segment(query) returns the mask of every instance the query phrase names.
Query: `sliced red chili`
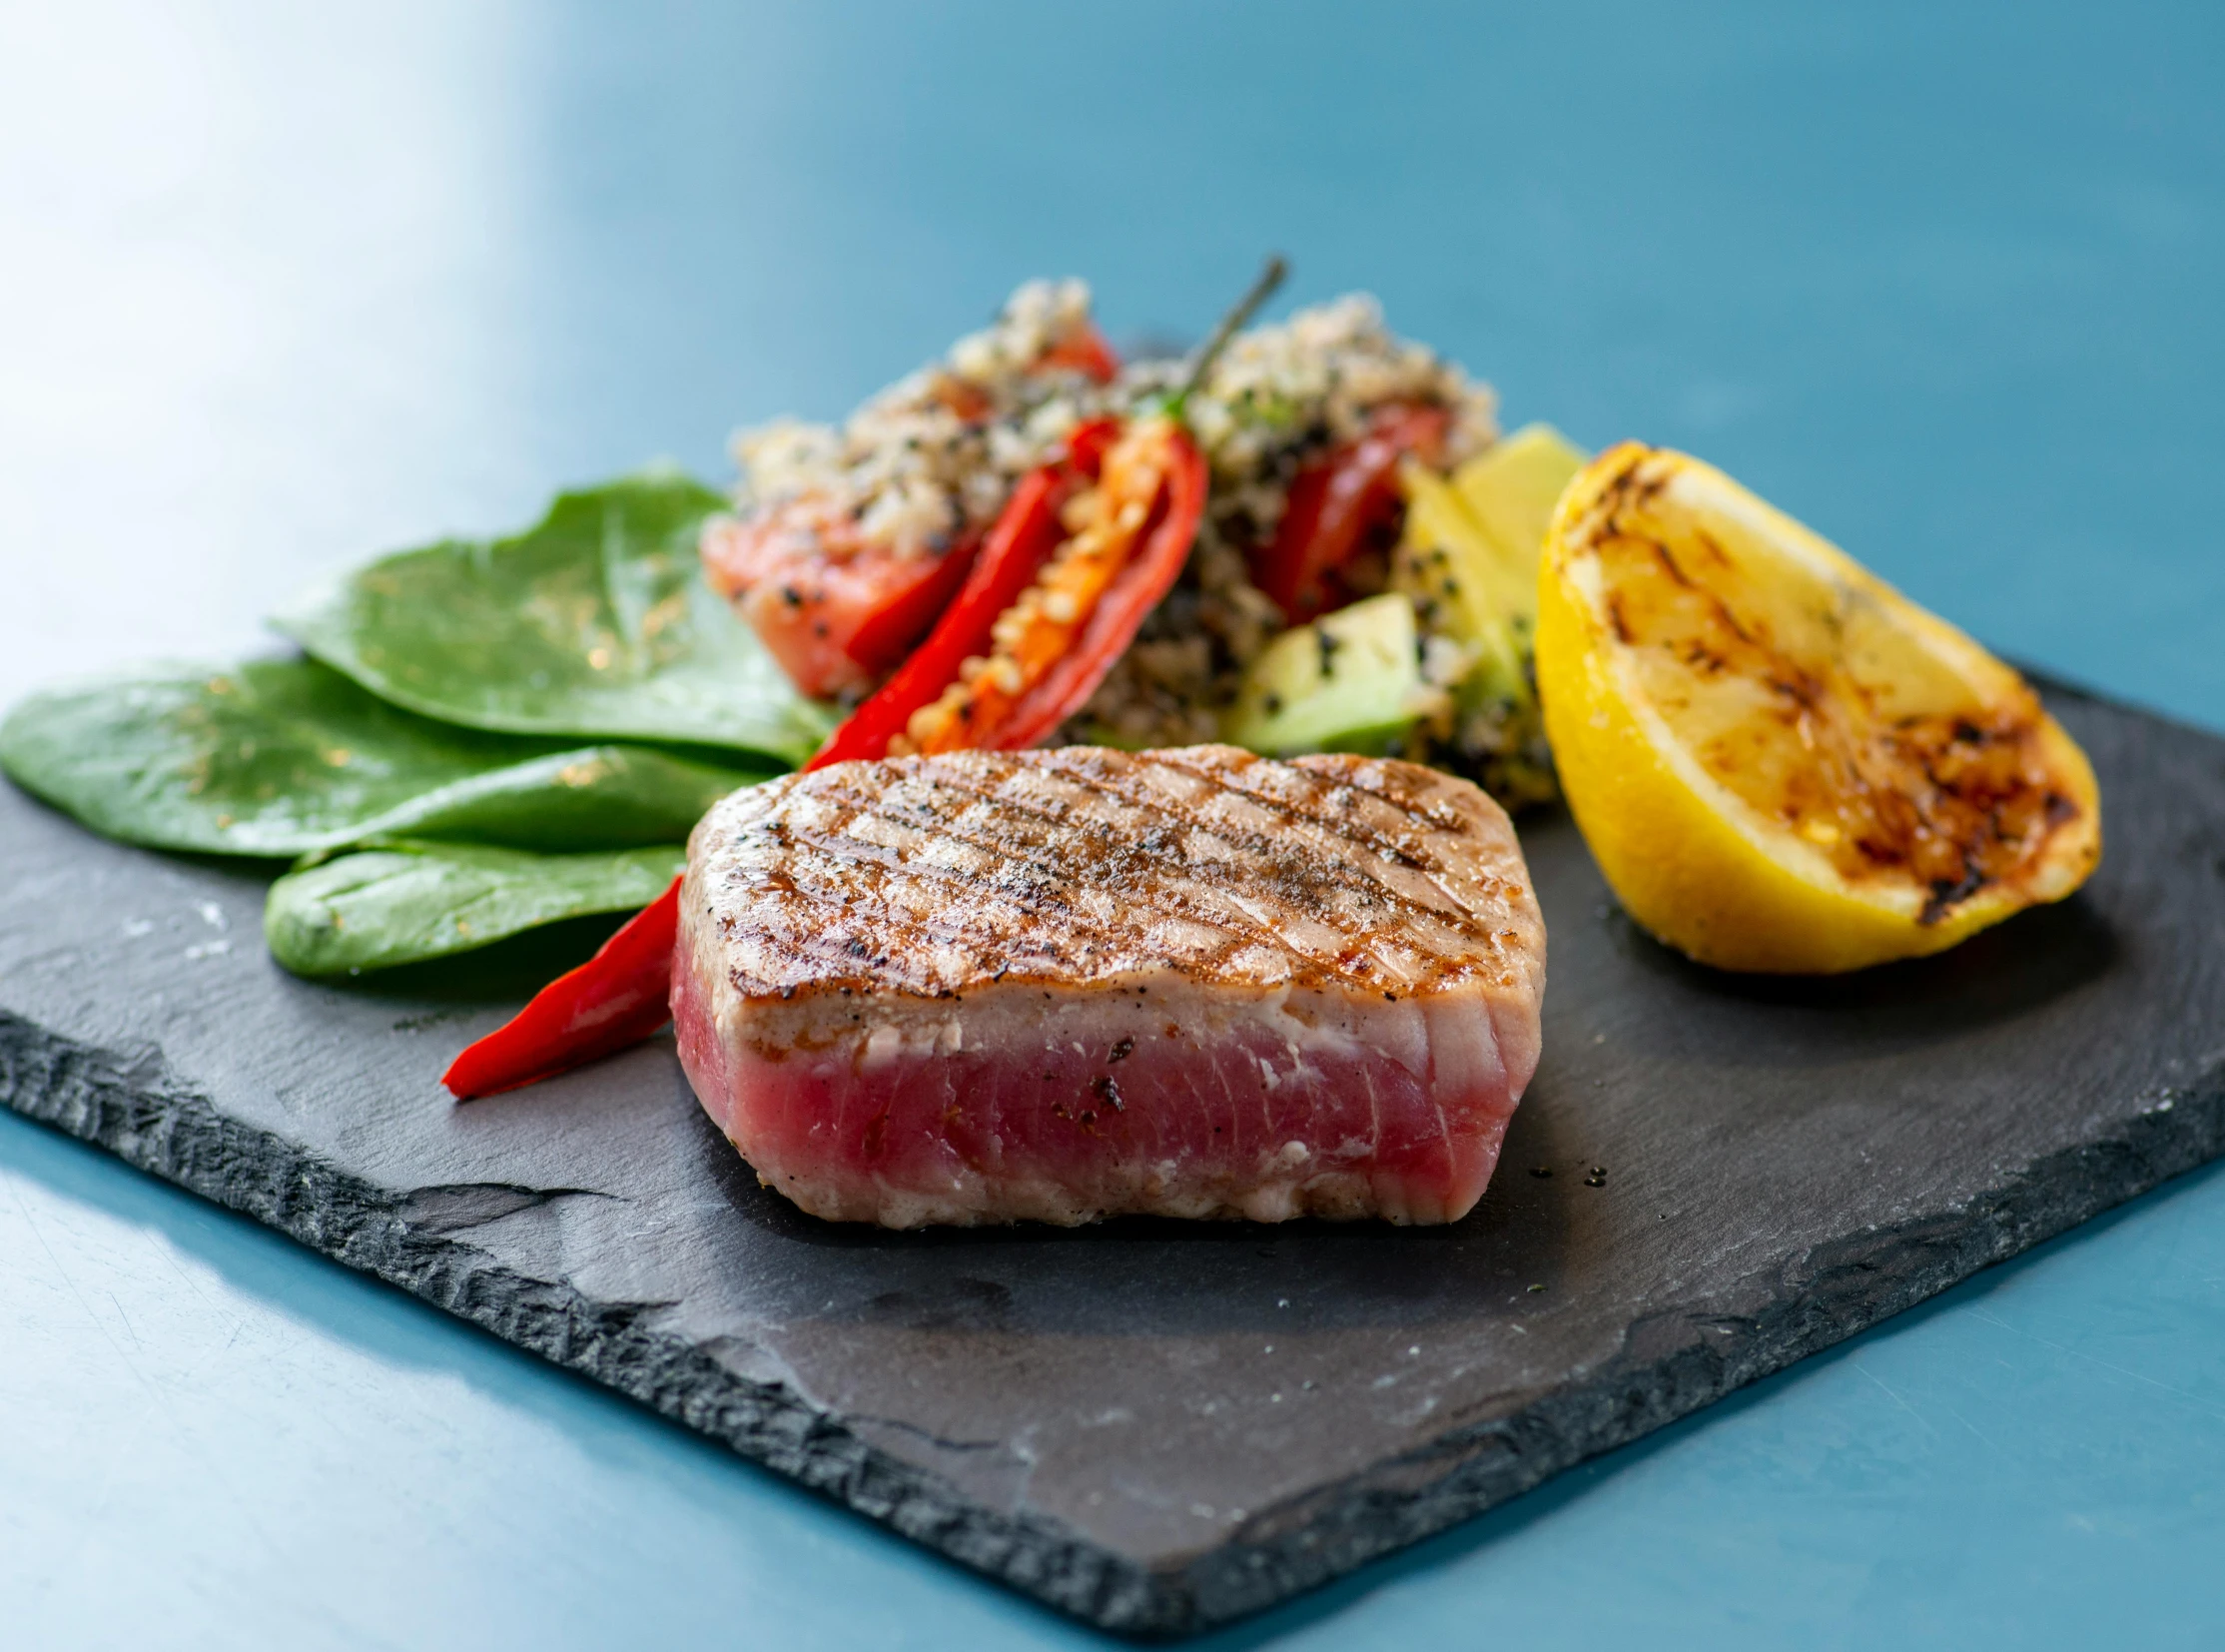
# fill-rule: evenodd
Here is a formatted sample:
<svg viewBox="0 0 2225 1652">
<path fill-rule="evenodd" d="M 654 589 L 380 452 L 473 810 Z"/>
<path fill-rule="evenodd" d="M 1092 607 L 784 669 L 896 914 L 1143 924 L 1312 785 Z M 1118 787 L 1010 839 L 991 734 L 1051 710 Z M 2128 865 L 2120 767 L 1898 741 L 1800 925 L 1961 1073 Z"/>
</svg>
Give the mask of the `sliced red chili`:
<svg viewBox="0 0 2225 1652">
<path fill-rule="evenodd" d="M 1025 476 L 990 532 L 965 586 L 927 637 L 898 671 L 843 723 L 805 766 L 810 771 L 835 762 L 885 757 L 890 739 L 903 732 L 914 712 L 939 697 L 967 658 L 987 652 L 994 623 L 1035 577 L 1062 538 L 1058 509 L 1072 483 L 1061 467 L 1046 466 Z"/>
<path fill-rule="evenodd" d="M 973 578 L 930 637 L 890 682 L 845 723 L 807 767 L 885 755 L 922 710 L 959 682 L 965 661 L 995 653 L 994 630 L 1069 536 L 1058 512 L 1080 473 L 1096 472 L 1124 428 L 1117 421 L 1101 420 L 1074 432 L 1067 468 L 1046 467 L 1024 480 L 984 549 Z M 1134 547 L 1094 599 L 1069 645 L 1047 672 L 1009 702 L 968 700 L 960 715 L 984 719 L 951 744 L 1012 750 L 1035 744 L 1083 706 L 1132 639 L 1143 618 L 1178 577 L 1202 515 L 1207 481 L 1204 461 L 1184 429 L 1166 428 L 1164 464 L 1152 492 L 1151 513 L 1134 531 Z"/>
<path fill-rule="evenodd" d="M 530 1085 L 642 1041 L 671 1019 L 669 1001 L 681 882 L 677 877 L 665 893 L 630 919 L 590 959 L 541 990 L 510 1022 L 463 1050 L 442 1077 L 442 1084 L 460 1101 Z"/>
<path fill-rule="evenodd" d="M 1341 444 L 1302 467 L 1289 486 L 1286 506 L 1274 538 L 1252 557 L 1253 579 L 1294 624 L 1306 622 L 1349 596 L 1338 576 L 1377 532 L 1396 525 L 1402 506 L 1396 483 L 1396 464 L 1409 453 L 1432 465 L 1440 461 L 1450 422 L 1449 411 L 1436 407 L 1400 405 L 1382 410 L 1362 436 Z"/>
<path fill-rule="evenodd" d="M 1160 503 L 1139 548 L 1100 598 L 1075 645 L 1051 672 L 1023 696 L 988 740 L 997 749 L 1026 749 L 1047 737 L 1085 705 L 1132 641 L 1144 618 L 1164 597 L 1180 575 L 1203 515 L 1208 483 L 1205 461 L 1186 431 L 1177 429 L 1171 435 L 1169 461 Z"/>
<path fill-rule="evenodd" d="M 1069 434 L 1066 444 L 1068 462 L 1088 476 L 1095 477 L 1101 472 L 1106 454 L 1119 437 L 1124 423 L 1118 417 L 1105 416 L 1083 422 Z"/>
</svg>

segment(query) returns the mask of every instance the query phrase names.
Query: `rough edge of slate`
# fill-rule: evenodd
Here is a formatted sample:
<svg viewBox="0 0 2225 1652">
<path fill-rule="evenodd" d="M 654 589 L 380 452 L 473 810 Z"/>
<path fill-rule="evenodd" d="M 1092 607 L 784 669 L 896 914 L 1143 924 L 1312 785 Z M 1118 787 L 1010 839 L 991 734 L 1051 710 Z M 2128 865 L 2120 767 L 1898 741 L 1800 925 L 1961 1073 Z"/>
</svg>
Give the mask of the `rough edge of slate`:
<svg viewBox="0 0 2225 1652">
<path fill-rule="evenodd" d="M 1837 1241 L 1749 1282 L 1759 1310 L 1727 1317 L 1722 1302 L 1663 1312 L 1634 1326 L 1620 1355 L 1574 1386 L 1545 1393 L 1511 1416 L 1451 1431 L 1422 1448 L 1253 1516 L 1230 1540 L 1175 1569 L 1155 1571 L 1088 1541 L 1053 1519 L 988 1511 L 936 1474 L 887 1456 L 785 1388 L 740 1377 L 691 1344 L 641 1324 L 657 1304 L 604 1300 L 497 1265 L 475 1245 L 412 1226 L 399 1199 L 273 1135 L 229 1119 L 170 1073 L 156 1050 L 89 1047 L 0 1011 L 0 1099 L 13 1109 L 273 1228 L 347 1265 L 377 1276 L 552 1362 L 580 1372 L 960 1562 L 1095 1625 L 1135 1636 L 1177 1637 L 1249 1615 L 1508 1500 L 1575 1463 L 1617 1447 L 1862 1329 L 2225 1152 L 2225 1066 L 2191 1086 L 2159 1092 L 2115 1134 L 2059 1152 L 1958 1211 Z"/>
</svg>

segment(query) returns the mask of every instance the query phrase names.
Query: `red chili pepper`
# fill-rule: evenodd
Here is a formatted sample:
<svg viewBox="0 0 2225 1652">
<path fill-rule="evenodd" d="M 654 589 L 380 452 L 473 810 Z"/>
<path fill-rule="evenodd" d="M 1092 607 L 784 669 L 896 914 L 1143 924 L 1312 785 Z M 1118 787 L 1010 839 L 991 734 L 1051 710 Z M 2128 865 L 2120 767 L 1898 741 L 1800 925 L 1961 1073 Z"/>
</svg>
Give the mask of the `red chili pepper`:
<svg viewBox="0 0 2225 1652">
<path fill-rule="evenodd" d="M 666 892 L 622 926 L 591 959 L 546 986 L 510 1022 L 463 1050 L 440 1081 L 460 1102 L 529 1085 L 642 1041 L 671 1019 L 669 1001 L 681 882 L 677 877 Z"/>
<path fill-rule="evenodd" d="M 1203 515 L 1208 483 L 1206 462 L 1186 432 L 1176 430 L 1159 513 L 1147 527 L 1145 541 L 1099 600 L 1083 632 L 1057 666 L 1019 702 L 994 734 L 997 749 L 1026 749 L 1044 739 L 1085 705 L 1128 646 L 1142 622 L 1179 577 Z"/>
<path fill-rule="evenodd" d="M 1058 510 L 1070 483 L 1060 467 L 1043 467 L 1024 477 L 991 531 L 968 580 L 928 637 L 889 681 L 842 723 L 805 766 L 808 772 L 835 762 L 885 756 L 890 739 L 904 730 L 913 712 L 940 696 L 965 659 L 988 651 L 993 624 L 1034 578 L 1061 538 Z"/>
<path fill-rule="evenodd" d="M 1344 596 L 1338 574 L 1366 544 L 1370 532 L 1395 524 L 1401 503 L 1395 479 L 1398 460 L 1410 453 L 1434 465 L 1441 456 L 1451 417 L 1447 409 L 1402 405 L 1381 410 L 1364 435 L 1336 447 L 1303 467 L 1290 483 L 1285 510 L 1273 540 L 1252 558 L 1253 579 L 1294 624 L 1307 622 Z"/>
<path fill-rule="evenodd" d="M 1115 417 L 1106 416 L 1089 420 L 1077 426 L 1066 439 L 1068 461 L 1086 475 L 1096 477 L 1102 470 L 1105 457 L 1121 432 L 1123 421 Z"/>
<path fill-rule="evenodd" d="M 1099 420 L 1079 428 L 1069 440 L 1069 459 L 1026 476 L 993 530 L 968 584 L 912 658 L 832 736 L 806 769 L 841 761 L 884 757 L 918 711 L 944 697 L 968 659 L 992 655 L 994 629 L 1069 537 L 1059 511 L 1081 477 L 1097 473 L 1124 429 L 1118 420 Z M 1166 432 L 1166 465 L 1155 492 L 1151 513 L 1134 537 L 1137 544 L 1097 597 L 1073 643 L 1040 679 L 1026 686 L 1002 714 L 965 731 L 964 745 L 1013 750 L 1039 742 L 1086 702 L 1179 573 L 1202 515 L 1206 486 L 1205 464 L 1187 433 L 1175 426 Z"/>
</svg>

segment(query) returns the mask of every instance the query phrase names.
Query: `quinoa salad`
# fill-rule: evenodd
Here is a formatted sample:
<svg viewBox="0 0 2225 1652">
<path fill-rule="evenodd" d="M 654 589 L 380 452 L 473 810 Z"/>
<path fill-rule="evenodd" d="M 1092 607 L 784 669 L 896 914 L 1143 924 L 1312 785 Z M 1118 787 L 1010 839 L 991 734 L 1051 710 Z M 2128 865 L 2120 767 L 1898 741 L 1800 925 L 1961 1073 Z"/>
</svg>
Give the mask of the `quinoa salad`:
<svg viewBox="0 0 2225 1652">
<path fill-rule="evenodd" d="M 992 326 L 961 340 L 946 357 L 901 379 L 864 404 L 841 427 L 786 418 L 739 433 L 732 446 L 742 475 L 735 496 L 743 511 L 804 505 L 823 518 L 853 520 L 858 541 L 914 557 L 938 550 L 968 527 L 987 527 L 1021 475 L 1066 438 L 1081 418 L 1113 406 L 1110 393 L 1078 372 L 1034 373 L 1056 342 L 1089 322 L 1091 298 L 1086 283 L 1033 281 L 1017 290 Z"/>
<path fill-rule="evenodd" d="M 1333 736 L 1324 744 L 1404 755 L 1470 775 L 1511 808 L 1554 794 L 1528 660 L 1528 613 L 1480 629 L 1447 550 L 1416 530 L 1462 505 L 1418 502 L 1433 478 L 1457 483 L 1501 441 L 1493 393 L 1433 350 L 1393 334 L 1372 296 L 1351 294 L 1236 333 L 1185 390 L 1186 360 L 1117 361 L 1096 330 L 1086 283 L 1034 281 L 1018 288 L 991 325 L 869 400 L 840 426 L 783 418 L 737 435 L 734 510 L 706 531 L 703 556 L 713 582 L 758 629 L 802 688 L 855 707 L 900 661 L 859 663 L 856 646 L 831 666 L 797 668 L 804 644 L 782 642 L 813 611 L 811 646 L 848 634 L 837 582 L 844 570 L 950 584 L 1032 471 L 1059 461 L 1080 430 L 1174 405 L 1204 465 L 1205 499 L 1177 575 L 1135 626 L 1091 692 L 1056 723 L 1050 743 L 1143 748 L 1246 739 L 1247 728 L 1271 724 L 1293 692 L 1257 680 L 1264 654 L 1308 623 L 1322 681 L 1335 670 L 1339 611 L 1391 596 L 1411 609 L 1410 663 L 1393 716 L 1357 746 Z M 1340 539 L 1334 562 L 1297 591 L 1271 560 L 1292 533 L 1293 498 L 1310 521 L 1341 509 L 1357 484 L 1334 467 L 1381 447 L 1399 417 L 1423 433 L 1367 474 L 1392 500 Z M 890 751 L 914 749 L 900 730 Z M 1384 602 L 1365 611 L 1380 626 Z"/>
</svg>

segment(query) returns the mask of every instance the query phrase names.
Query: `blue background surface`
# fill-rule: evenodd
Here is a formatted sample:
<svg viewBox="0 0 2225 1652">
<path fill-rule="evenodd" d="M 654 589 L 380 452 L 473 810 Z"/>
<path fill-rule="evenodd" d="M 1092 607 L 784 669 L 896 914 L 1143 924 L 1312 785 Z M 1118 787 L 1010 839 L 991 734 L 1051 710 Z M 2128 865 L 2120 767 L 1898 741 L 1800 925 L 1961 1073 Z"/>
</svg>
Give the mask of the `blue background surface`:
<svg viewBox="0 0 2225 1652">
<path fill-rule="evenodd" d="M 1246 7 L 262 7 L 177 0 L 0 11 L 0 692 L 146 655 L 219 655 L 261 645 L 258 614 L 308 576 L 396 543 L 525 521 L 551 489 L 666 454 L 721 477 L 729 428 L 785 411 L 829 416 L 977 323 L 1025 275 L 1087 274 L 1113 337 L 1198 333 L 1272 246 L 1294 256 L 1293 301 L 1372 288 L 1393 322 L 1499 386 L 1511 420 L 1548 417 L 1588 444 L 1639 434 L 1711 457 L 1998 647 L 2198 722 L 2225 727 L 2225 575 L 2214 497 L 2225 424 L 2225 10 L 2214 6 Z M 549 1647 L 720 1640 L 811 1648 L 1106 1645 L 616 1400 L 79 1146 L 0 1115 L 0 1641 L 28 1646 Z M 2214 1646 L 2225 1640 L 2225 1170 L 2207 1171 L 1446 1537 L 1203 1645 L 1850 1646 Z"/>
</svg>

